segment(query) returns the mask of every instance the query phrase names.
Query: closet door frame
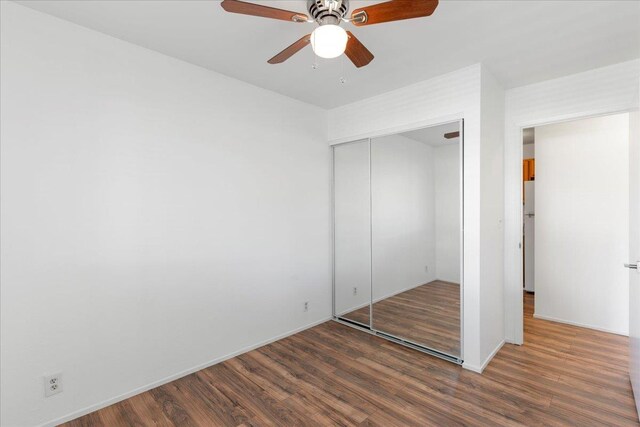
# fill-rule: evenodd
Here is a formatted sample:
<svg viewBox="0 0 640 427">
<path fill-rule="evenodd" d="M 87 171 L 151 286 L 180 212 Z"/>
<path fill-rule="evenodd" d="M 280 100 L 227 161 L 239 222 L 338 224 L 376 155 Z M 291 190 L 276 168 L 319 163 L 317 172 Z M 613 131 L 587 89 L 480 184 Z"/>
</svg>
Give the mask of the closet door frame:
<svg viewBox="0 0 640 427">
<path fill-rule="evenodd" d="M 379 133 L 363 138 L 362 137 L 331 145 L 331 190 L 332 250 L 332 319 L 337 322 L 399 344 L 437 357 L 461 365 L 464 360 L 464 117 L 410 127 L 397 130 Z M 372 221 L 371 168 L 371 141 L 373 137 L 382 137 L 447 124 L 455 122 L 459 123 L 460 139 L 459 159 L 460 189 L 460 294 L 460 356 L 450 355 L 398 337 L 380 331 L 373 328 L 373 286 L 372 231 L 373 225 Z M 366 327 L 359 323 L 336 315 L 335 265 L 335 225 L 336 221 L 335 186 L 335 148 L 347 144 L 366 141 L 367 141 L 369 157 L 369 202 L 370 206 L 369 219 L 370 234 L 369 238 L 370 284 L 369 326 Z"/>
</svg>

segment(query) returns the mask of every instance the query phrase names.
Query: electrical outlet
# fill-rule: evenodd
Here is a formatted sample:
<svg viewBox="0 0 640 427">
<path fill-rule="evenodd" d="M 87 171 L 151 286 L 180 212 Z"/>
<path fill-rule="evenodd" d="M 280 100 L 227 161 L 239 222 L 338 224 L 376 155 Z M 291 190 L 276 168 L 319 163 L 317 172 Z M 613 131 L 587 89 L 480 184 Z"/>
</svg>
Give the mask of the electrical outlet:
<svg viewBox="0 0 640 427">
<path fill-rule="evenodd" d="M 56 373 L 54 374 L 48 375 L 44 377 L 44 381 L 45 397 L 49 397 L 56 394 L 61 393 L 63 390 L 62 377 L 62 373 Z"/>
<path fill-rule="evenodd" d="M 354 296 L 358 294 L 358 289 L 359 288 L 355 287 L 353 289 L 353 294 Z"/>
<path fill-rule="evenodd" d="M 308 312 L 309 308 L 309 302 L 307 301 L 308 302 L 304 302 L 304 311 L 307 312 Z"/>
</svg>

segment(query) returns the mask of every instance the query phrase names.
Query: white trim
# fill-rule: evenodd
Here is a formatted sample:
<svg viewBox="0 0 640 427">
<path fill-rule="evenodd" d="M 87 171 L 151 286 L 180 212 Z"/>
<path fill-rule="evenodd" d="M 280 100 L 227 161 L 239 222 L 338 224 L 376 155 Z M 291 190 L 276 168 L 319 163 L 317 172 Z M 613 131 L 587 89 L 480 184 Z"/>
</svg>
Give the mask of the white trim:
<svg viewBox="0 0 640 427">
<path fill-rule="evenodd" d="M 464 113 L 457 113 L 430 119 L 422 120 L 408 124 L 397 126 L 387 128 L 371 132 L 345 137 L 334 139 L 329 141 L 330 146 L 351 142 L 355 142 L 361 140 L 388 136 L 429 127 L 432 127 L 455 122 L 459 122 L 464 119 Z"/>
<path fill-rule="evenodd" d="M 478 374 L 482 374 L 482 368 L 475 366 L 475 365 L 473 366 L 466 362 L 465 361 L 462 365 L 463 369 L 478 373 Z"/>
<path fill-rule="evenodd" d="M 532 316 L 537 319 L 555 322 L 569 325 L 579 327 L 586 328 L 602 332 L 610 333 L 614 334 L 629 337 L 628 333 L 622 332 L 615 330 L 604 328 L 582 323 L 556 318 L 550 316 L 535 314 Z"/>
<path fill-rule="evenodd" d="M 465 272 L 465 201 L 465 152 L 466 148 L 465 139 L 465 119 L 460 117 L 459 122 L 460 141 L 459 154 L 459 176 L 460 184 L 459 189 L 460 193 L 459 198 L 459 209 L 460 217 L 459 226 L 460 234 L 459 241 L 460 247 L 459 251 L 460 275 L 459 281 L 460 323 L 460 344 L 459 359 L 464 361 L 465 349 L 465 337 L 464 333 L 465 319 L 465 305 L 464 294 Z"/>
<path fill-rule="evenodd" d="M 462 366 L 465 369 L 481 374 L 495 356 L 501 349 L 505 345 L 505 340 L 502 340 L 479 367 L 474 365 L 469 364 L 465 362 Z"/>
<path fill-rule="evenodd" d="M 532 121 L 524 121 L 520 124 L 520 128 L 524 129 L 525 128 L 536 127 L 573 121 L 604 116 L 626 113 L 630 111 L 628 108 L 614 109 L 616 108 L 600 108 L 582 112 L 560 115 Z"/>
<path fill-rule="evenodd" d="M 290 336 L 331 320 L 331 316 L 322 319 L 285 333 L 276 336 L 266 340 L 220 357 L 153 382 L 117 396 L 87 407 L 56 419 L 39 425 L 39 427 L 53 427 L 70 421 L 101 409 L 127 399 L 144 392 L 171 382 L 224 361 Z"/>
</svg>

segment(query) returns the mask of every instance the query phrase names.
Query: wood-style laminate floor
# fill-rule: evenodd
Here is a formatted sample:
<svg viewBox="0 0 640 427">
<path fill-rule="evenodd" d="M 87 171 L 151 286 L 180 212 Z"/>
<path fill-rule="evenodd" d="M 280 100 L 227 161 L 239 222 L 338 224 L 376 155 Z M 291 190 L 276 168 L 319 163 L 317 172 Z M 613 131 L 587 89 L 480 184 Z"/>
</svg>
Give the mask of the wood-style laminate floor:
<svg viewBox="0 0 640 427">
<path fill-rule="evenodd" d="M 373 304 L 372 316 L 374 329 L 408 340 L 456 357 L 460 355 L 460 289 L 459 284 L 436 280 L 390 297 Z M 369 324 L 369 317 L 370 307 L 367 306 L 344 315 L 345 318 L 367 325 Z"/>
<path fill-rule="evenodd" d="M 521 346 L 505 345 L 481 375 L 465 370 L 458 366 L 392 343 L 334 322 L 328 322 L 144 393 L 71 422 L 68 426 L 329 426 L 338 425 L 361 426 L 452 426 L 459 425 L 492 426 L 522 425 L 533 426 L 639 426 L 627 372 L 627 338 L 619 336 L 532 318 L 533 297 L 525 294 L 525 344 Z"/>
</svg>

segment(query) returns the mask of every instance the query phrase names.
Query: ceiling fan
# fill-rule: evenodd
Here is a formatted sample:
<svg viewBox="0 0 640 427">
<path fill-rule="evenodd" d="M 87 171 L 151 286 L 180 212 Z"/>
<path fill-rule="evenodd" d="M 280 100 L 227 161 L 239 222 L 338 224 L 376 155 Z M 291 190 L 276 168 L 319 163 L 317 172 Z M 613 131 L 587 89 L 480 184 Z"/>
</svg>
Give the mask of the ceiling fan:
<svg viewBox="0 0 640 427">
<path fill-rule="evenodd" d="M 444 138 L 448 139 L 452 139 L 457 138 L 460 136 L 460 132 L 459 131 L 455 131 L 453 132 L 445 133 L 444 136 Z"/>
<path fill-rule="evenodd" d="M 309 44 L 311 44 L 316 55 L 323 58 L 336 58 L 344 53 L 352 61 L 355 66 L 359 68 L 369 64 L 373 60 L 374 56 L 351 32 L 344 29 L 339 25 L 343 22 L 349 22 L 357 26 L 361 26 L 428 16 L 432 14 L 438 5 L 438 0 L 392 0 L 354 10 L 348 18 L 346 16 L 349 10 L 349 0 L 307 0 L 308 14 L 294 12 L 237 0 L 223 0 L 221 4 L 225 11 L 229 12 L 289 21 L 296 23 L 315 23 L 319 26 L 310 34 L 304 36 L 270 59 L 267 63 L 274 64 L 282 63 Z"/>
</svg>

